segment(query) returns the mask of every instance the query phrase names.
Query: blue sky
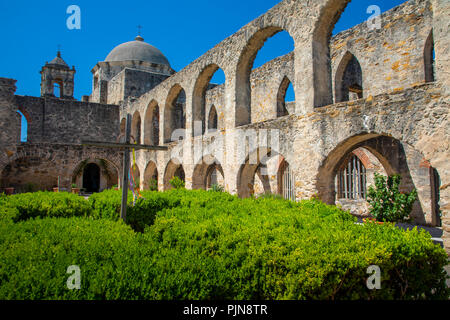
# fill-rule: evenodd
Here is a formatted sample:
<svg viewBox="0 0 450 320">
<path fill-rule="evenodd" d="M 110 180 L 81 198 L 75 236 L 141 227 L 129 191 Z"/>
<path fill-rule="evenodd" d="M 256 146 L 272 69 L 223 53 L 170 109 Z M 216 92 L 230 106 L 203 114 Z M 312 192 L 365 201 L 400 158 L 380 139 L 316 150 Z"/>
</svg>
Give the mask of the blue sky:
<svg viewBox="0 0 450 320">
<path fill-rule="evenodd" d="M 160 49 L 166 55 L 175 71 L 180 70 L 230 35 L 277 4 L 279 0 L 238 0 L 216 1 L 206 0 L 184 1 L 174 1 L 130 0 L 126 1 L 106 0 L 52 0 L 31 1 L 27 0 L 0 1 L 0 24 L 2 48 L 0 52 L 0 76 L 18 80 L 16 94 L 35 96 L 40 96 L 40 68 L 55 57 L 58 45 L 61 45 L 63 58 L 70 66 L 74 65 L 77 71 L 75 78 L 75 98 L 80 99 L 82 95 L 89 95 L 91 91 L 92 77 L 90 71 L 98 61 L 103 61 L 107 55 L 115 46 L 134 39 L 138 32 L 138 24 L 143 26 L 142 34 L 146 41 Z M 365 13 L 369 5 L 378 5 L 383 12 L 405 2 L 404 0 L 352 0 L 336 26 L 335 33 L 347 29 L 368 19 L 370 14 Z M 268 40 L 256 58 L 255 67 L 277 57 L 293 50 L 293 40 L 285 33 L 281 33 Z M 66 26 L 66 21 L 69 16 L 66 12 L 68 5 L 77 4 L 81 10 L 81 30 L 69 30 Z M 221 82 L 220 77 L 215 77 L 216 82 Z"/>
</svg>

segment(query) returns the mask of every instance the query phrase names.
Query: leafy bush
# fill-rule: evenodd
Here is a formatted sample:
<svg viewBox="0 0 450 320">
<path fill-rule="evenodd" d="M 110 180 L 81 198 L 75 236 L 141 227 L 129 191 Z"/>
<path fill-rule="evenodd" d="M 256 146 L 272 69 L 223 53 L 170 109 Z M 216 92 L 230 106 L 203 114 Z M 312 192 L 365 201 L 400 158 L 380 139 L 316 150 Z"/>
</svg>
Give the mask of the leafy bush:
<svg viewBox="0 0 450 320">
<path fill-rule="evenodd" d="M 356 218 L 333 206 L 328 206 L 317 200 L 295 202 L 271 198 L 240 199 L 227 193 L 180 189 L 162 193 L 145 192 L 134 208 L 129 208 L 129 218 L 133 227 L 145 228 L 145 233 L 136 233 L 118 218 L 120 207 L 120 191 L 109 191 L 93 195 L 88 202 L 92 207 L 91 218 L 38 219 L 15 223 L 0 220 L 0 299 L 180 299 L 201 300 L 247 299 L 447 299 L 449 295 L 443 266 L 447 264 L 447 255 L 441 247 L 433 243 L 429 234 L 419 230 L 403 231 L 391 225 L 355 224 Z M 67 290 L 67 267 L 71 265 L 80 265 L 82 275 L 81 290 Z M 366 285 L 367 269 L 371 264 L 381 267 L 381 290 L 369 290 Z M 0 197 L 2 202 L 11 197 Z"/>
<path fill-rule="evenodd" d="M 185 188 L 185 182 L 177 176 L 174 176 L 169 182 L 172 187 L 176 189 L 180 189 Z"/>
<path fill-rule="evenodd" d="M 375 188 L 370 185 L 368 192 L 368 201 L 370 205 L 370 212 L 378 221 L 387 222 L 401 222 L 406 220 L 409 216 L 412 210 L 412 207 L 417 198 L 417 191 L 415 190 L 409 193 L 401 193 L 399 190 L 399 186 L 401 182 L 401 175 L 396 175 L 390 176 L 386 178 L 383 176 L 375 173 Z"/>
<path fill-rule="evenodd" d="M 223 186 L 222 185 L 214 184 L 213 184 L 209 190 L 209 191 L 216 192 L 225 192 L 225 190 Z"/>
<path fill-rule="evenodd" d="M 27 193 L 14 195 L 0 198 L 0 205 L 3 207 L 8 208 L 8 218 L 16 222 L 33 218 L 56 217 L 72 217 L 79 216 L 81 217 L 90 215 L 91 211 L 91 208 L 88 202 L 83 198 L 73 194 L 65 192 L 56 193 L 50 192 L 37 192 L 35 193 Z"/>
<path fill-rule="evenodd" d="M 155 179 L 151 179 L 149 182 L 149 190 L 152 191 L 158 191 L 158 181 Z"/>
</svg>

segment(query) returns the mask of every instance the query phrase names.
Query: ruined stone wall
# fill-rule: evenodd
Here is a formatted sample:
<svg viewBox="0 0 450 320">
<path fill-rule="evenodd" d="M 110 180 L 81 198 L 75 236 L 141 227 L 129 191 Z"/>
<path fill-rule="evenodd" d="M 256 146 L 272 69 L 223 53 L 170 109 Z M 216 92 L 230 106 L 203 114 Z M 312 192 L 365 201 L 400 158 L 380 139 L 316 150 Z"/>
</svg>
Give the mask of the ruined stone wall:
<svg viewBox="0 0 450 320">
<path fill-rule="evenodd" d="M 20 139 L 20 116 L 17 112 L 18 108 L 15 102 L 14 95 L 16 88 L 15 84 L 17 80 L 8 79 L 4 78 L 0 78 L 0 152 L 4 152 L 3 148 L 9 145 L 13 145 L 19 143 Z"/>
<path fill-rule="evenodd" d="M 41 190 L 50 190 L 57 185 L 59 176 L 60 187 L 70 191 L 72 183 L 76 183 L 79 188 L 83 187 L 80 175 L 82 176 L 83 169 L 80 165 L 101 160 L 107 164 L 107 169 L 101 171 L 102 177 L 101 183 L 102 188 L 109 188 L 118 183 L 118 179 L 119 171 L 122 165 L 121 154 L 115 150 L 90 147 L 86 147 L 71 144 L 41 143 L 32 144 L 28 143 L 24 143 L 17 146 L 15 154 L 9 158 L 7 163 L 0 163 L 0 188 L 10 187 L 14 187 L 16 192 L 27 191 L 27 188 L 34 187 L 34 191 Z"/>
<path fill-rule="evenodd" d="M 336 100 L 336 85 L 342 74 L 347 53 L 356 57 L 362 69 L 363 91 L 365 97 L 379 94 L 396 89 L 400 90 L 425 81 L 424 51 L 426 41 L 432 29 L 432 10 L 430 1 L 411 0 L 382 14 L 381 19 L 381 29 L 370 30 L 368 23 L 363 23 L 348 30 L 340 33 L 333 37 L 330 44 L 333 75 L 333 91 Z"/>
<path fill-rule="evenodd" d="M 116 141 L 118 135 L 119 119 L 119 107 L 112 105 L 106 105 L 69 100 L 65 100 L 47 97 L 42 98 L 23 96 L 15 96 L 15 103 L 17 108 L 21 108 L 29 115 L 28 132 L 28 141 L 34 143 L 79 143 L 83 140 L 104 141 Z"/>
</svg>

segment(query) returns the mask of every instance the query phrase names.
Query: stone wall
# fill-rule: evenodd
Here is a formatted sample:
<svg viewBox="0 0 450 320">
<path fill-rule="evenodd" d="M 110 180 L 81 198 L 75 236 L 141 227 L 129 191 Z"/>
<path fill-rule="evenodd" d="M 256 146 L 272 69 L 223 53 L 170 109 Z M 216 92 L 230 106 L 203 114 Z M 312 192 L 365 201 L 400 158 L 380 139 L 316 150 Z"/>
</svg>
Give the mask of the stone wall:
<svg viewBox="0 0 450 320">
<path fill-rule="evenodd" d="M 98 141 L 115 142 L 118 136 L 119 120 L 119 106 L 107 105 L 46 97 L 42 98 L 23 96 L 15 96 L 15 103 L 16 108 L 24 111 L 28 119 L 28 141 L 34 143 L 48 142 L 57 143 L 79 143 L 83 140 Z"/>
</svg>

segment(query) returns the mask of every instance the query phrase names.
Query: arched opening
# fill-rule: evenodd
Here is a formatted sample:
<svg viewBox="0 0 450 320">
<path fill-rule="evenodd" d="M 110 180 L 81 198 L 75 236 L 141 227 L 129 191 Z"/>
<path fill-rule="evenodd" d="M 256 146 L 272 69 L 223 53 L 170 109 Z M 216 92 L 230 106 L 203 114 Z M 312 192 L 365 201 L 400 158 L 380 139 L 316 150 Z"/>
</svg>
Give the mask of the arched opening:
<svg viewBox="0 0 450 320">
<path fill-rule="evenodd" d="M 431 31 L 427 39 L 425 44 L 424 55 L 425 78 L 425 82 L 434 82 L 435 80 L 435 55 L 434 46 L 433 31 Z"/>
<path fill-rule="evenodd" d="M 30 117 L 29 117 L 28 113 L 20 108 L 17 111 L 17 112 L 20 116 L 20 141 L 23 142 L 27 142 L 28 138 L 28 126 Z"/>
<path fill-rule="evenodd" d="M 169 92 L 166 102 L 166 105 L 164 113 L 164 127 L 165 125 L 164 134 L 164 142 L 167 143 L 181 139 L 179 138 L 183 139 L 185 135 L 185 131 L 179 132 L 178 129 L 186 129 L 186 95 L 184 89 L 180 85 L 176 84 Z M 176 130 L 177 130 L 176 136 L 172 136 Z"/>
<path fill-rule="evenodd" d="M 251 99 L 251 87 L 250 78 L 253 67 L 258 67 L 264 63 L 271 60 L 276 57 L 292 52 L 294 47 L 294 42 L 291 36 L 285 31 L 279 27 L 267 27 L 255 33 L 249 41 L 242 52 L 238 63 L 236 75 L 236 99 L 235 122 L 235 126 L 240 126 L 248 124 L 252 122 Z M 259 52 L 267 40 L 277 34 L 277 36 L 267 42 L 267 52 L 265 49 L 261 50 L 261 55 Z M 277 45 L 277 42 L 283 43 L 283 45 Z"/>
<path fill-rule="evenodd" d="M 152 101 L 149 105 L 146 111 L 145 115 L 144 130 L 145 130 L 144 137 L 144 143 L 148 145 L 159 145 L 159 128 L 160 126 L 159 107 L 156 101 Z"/>
<path fill-rule="evenodd" d="M 335 91 L 336 103 L 340 102 L 351 101 L 363 98 L 363 85 L 362 70 L 360 65 L 358 61 L 354 55 L 348 52 L 344 56 L 336 72 L 335 87 Z"/>
<path fill-rule="evenodd" d="M 430 166 L 429 170 L 430 170 L 431 185 L 431 189 L 432 195 L 431 194 L 432 202 L 432 225 L 439 227 L 442 227 L 441 215 L 440 202 L 440 192 L 441 182 L 440 177 L 438 171 L 434 168 Z"/>
<path fill-rule="evenodd" d="M 117 166 L 111 162 L 107 160 L 101 159 L 94 159 L 86 159 L 77 164 L 78 165 L 74 167 L 72 172 L 71 183 L 77 185 L 78 188 L 85 188 L 87 192 L 102 192 L 103 190 L 111 188 L 119 183 L 119 170 Z M 90 187 L 89 191 L 87 189 L 84 185 L 90 182 L 92 185 L 99 186 L 94 188 Z M 90 176 L 89 170 L 89 166 L 94 169 L 91 169 L 94 174 Z M 99 176 L 97 181 L 97 179 L 96 167 L 99 168 Z"/>
<path fill-rule="evenodd" d="M 295 95 L 292 84 L 288 77 L 286 76 L 285 76 L 282 81 L 279 88 L 277 96 L 277 117 L 281 117 L 286 116 L 290 114 L 289 109 L 291 110 L 291 113 L 293 113 L 293 105 L 292 106 L 288 106 L 289 104 L 293 104 L 295 102 Z"/>
<path fill-rule="evenodd" d="M 209 112 L 208 121 L 208 132 L 213 132 L 217 131 L 218 127 L 218 117 L 216 109 L 214 105 L 212 105 Z"/>
<path fill-rule="evenodd" d="M 55 97 L 62 98 L 63 96 L 63 81 L 58 79 L 53 82 L 53 94 Z"/>
<path fill-rule="evenodd" d="M 132 117 L 131 136 L 131 142 L 134 143 L 141 144 L 141 117 L 139 112 L 137 110 Z"/>
<path fill-rule="evenodd" d="M 86 191 L 88 193 L 96 193 L 100 191 L 100 168 L 97 164 L 93 163 L 89 163 L 84 167 L 83 174 L 83 187 Z"/>
<path fill-rule="evenodd" d="M 296 200 L 295 189 L 295 185 L 294 176 L 291 168 L 288 162 L 283 159 L 279 167 L 278 174 L 278 192 L 283 198 L 289 200 L 294 201 Z"/>
<path fill-rule="evenodd" d="M 328 0 L 321 10 L 319 17 L 314 28 L 312 46 L 312 51 L 314 98 L 314 107 L 322 107 L 333 103 L 331 64 L 329 43 L 332 36 L 342 31 L 347 30 L 363 22 L 368 22 L 372 18 L 376 22 L 378 12 L 370 10 L 370 3 L 363 1 L 339 0 Z M 376 4 L 380 14 L 404 2 L 403 0 L 383 1 Z M 379 27 L 382 28 L 382 22 L 379 18 L 380 23 Z M 379 28 L 375 23 L 375 28 Z"/>
<path fill-rule="evenodd" d="M 218 161 L 214 157 L 210 156 L 205 156 L 200 163 L 195 166 L 193 176 L 193 189 L 202 189 L 207 190 L 211 188 L 212 186 L 217 185 L 224 187 L 224 173 L 222 167 Z"/>
<path fill-rule="evenodd" d="M 206 109 L 205 96 L 207 91 L 219 85 L 215 83 L 211 83 L 212 79 L 219 81 L 225 80 L 223 70 L 219 68 L 219 66 L 215 64 L 211 64 L 202 71 L 197 79 L 194 89 L 193 98 L 193 121 L 192 125 L 193 131 L 193 135 L 196 136 L 203 135 L 206 130 L 205 115 Z"/>
<path fill-rule="evenodd" d="M 178 177 L 179 178 L 183 181 L 185 181 L 185 173 L 182 165 L 178 161 L 172 160 L 171 160 L 166 167 L 165 173 L 164 176 L 164 189 L 169 191 L 172 187 L 170 183 L 170 182 L 174 177 Z"/>
<path fill-rule="evenodd" d="M 158 173 L 156 164 L 152 161 L 150 161 L 147 166 L 144 173 L 144 182 L 143 184 L 144 190 L 158 191 Z"/>
<path fill-rule="evenodd" d="M 418 193 L 418 198 L 413 207 L 410 217 L 418 224 L 432 223 L 436 210 L 432 208 L 437 202 L 433 198 L 432 174 L 421 152 L 406 144 L 394 138 L 382 135 L 365 133 L 348 138 L 341 142 L 327 157 L 320 168 L 317 177 L 317 189 L 322 200 L 330 204 L 339 204 L 345 209 L 360 217 L 369 214 L 369 208 L 366 199 L 366 192 L 374 182 L 374 172 L 388 177 L 397 173 L 402 177 L 400 192 L 410 192 L 415 188 Z"/>
<path fill-rule="evenodd" d="M 132 174 L 130 178 L 130 182 L 134 187 L 136 189 L 141 189 L 140 171 L 140 170 L 137 164 L 135 163 L 131 168 L 131 172 Z"/>
<path fill-rule="evenodd" d="M 237 183 L 238 197 L 245 198 L 252 196 L 259 196 L 265 194 L 275 193 L 275 194 L 279 193 L 279 179 L 278 177 L 280 166 L 284 158 L 278 153 L 267 148 L 259 148 L 248 155 L 245 161 L 241 166 L 237 178 Z"/>
</svg>

